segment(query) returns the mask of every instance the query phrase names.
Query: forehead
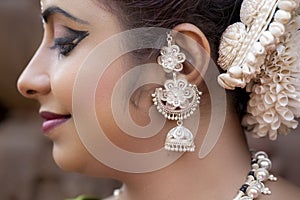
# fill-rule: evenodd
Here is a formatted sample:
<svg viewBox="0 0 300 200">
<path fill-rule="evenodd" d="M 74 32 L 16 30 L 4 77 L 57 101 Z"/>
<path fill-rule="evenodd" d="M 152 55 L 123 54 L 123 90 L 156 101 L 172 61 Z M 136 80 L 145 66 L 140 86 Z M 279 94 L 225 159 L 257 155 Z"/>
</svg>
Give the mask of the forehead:
<svg viewBox="0 0 300 200">
<path fill-rule="evenodd" d="M 91 8 L 95 5 L 93 0 L 41 0 L 40 2 L 42 10 L 42 11 L 46 9 L 48 7 L 55 6 L 62 7 L 66 9 L 72 10 L 80 8 L 84 9 Z"/>
<path fill-rule="evenodd" d="M 105 8 L 98 0 L 41 0 L 40 3 L 42 12 L 46 10 L 48 8 L 53 6 L 58 7 L 75 16 L 79 18 L 84 20 L 88 20 L 91 24 L 94 22 L 98 22 L 99 24 L 99 19 L 107 21 L 110 17 L 110 20 L 118 21 L 116 16 L 114 15 L 106 9 Z"/>
</svg>

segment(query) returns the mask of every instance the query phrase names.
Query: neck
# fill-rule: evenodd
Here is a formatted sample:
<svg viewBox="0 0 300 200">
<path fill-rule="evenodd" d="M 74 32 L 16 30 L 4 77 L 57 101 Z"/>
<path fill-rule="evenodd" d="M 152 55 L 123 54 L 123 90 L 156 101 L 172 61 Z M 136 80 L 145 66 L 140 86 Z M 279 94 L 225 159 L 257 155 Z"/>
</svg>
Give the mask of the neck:
<svg viewBox="0 0 300 200">
<path fill-rule="evenodd" d="M 197 150 L 192 153 L 186 153 L 177 161 L 168 167 L 161 170 L 145 174 L 127 174 L 123 179 L 124 185 L 121 200 L 160 200 L 173 199 L 171 200 L 188 199 L 194 200 L 201 199 L 232 199 L 236 194 L 238 190 L 244 182 L 250 169 L 250 154 L 237 116 L 228 114 L 225 123 L 222 133 L 216 145 L 207 157 L 199 159 Z M 199 133 L 194 143 L 198 146 L 203 140 L 204 136 Z"/>
</svg>

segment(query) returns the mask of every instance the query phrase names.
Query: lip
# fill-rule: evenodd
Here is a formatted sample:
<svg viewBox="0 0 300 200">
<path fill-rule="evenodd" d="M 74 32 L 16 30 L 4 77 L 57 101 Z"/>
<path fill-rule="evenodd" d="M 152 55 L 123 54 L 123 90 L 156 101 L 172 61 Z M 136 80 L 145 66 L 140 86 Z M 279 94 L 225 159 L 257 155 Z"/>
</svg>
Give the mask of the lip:
<svg viewBox="0 0 300 200">
<path fill-rule="evenodd" d="M 57 127 L 69 120 L 71 117 L 71 115 L 69 114 L 63 115 L 65 114 L 58 114 L 50 112 L 40 112 L 40 116 L 44 119 L 44 121 L 42 125 L 43 132 L 46 133 L 47 133 Z"/>
</svg>

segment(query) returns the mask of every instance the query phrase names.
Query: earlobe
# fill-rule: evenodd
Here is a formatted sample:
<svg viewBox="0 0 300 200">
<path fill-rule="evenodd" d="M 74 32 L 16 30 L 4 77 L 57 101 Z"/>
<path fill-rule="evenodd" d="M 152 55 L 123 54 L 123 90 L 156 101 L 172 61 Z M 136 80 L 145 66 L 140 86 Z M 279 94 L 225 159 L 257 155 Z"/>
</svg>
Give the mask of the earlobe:
<svg viewBox="0 0 300 200">
<path fill-rule="evenodd" d="M 208 40 L 202 31 L 196 26 L 192 24 L 188 23 L 184 23 L 176 26 L 173 30 L 173 34 L 176 42 L 181 48 L 185 53 L 187 55 L 187 59 L 184 65 L 183 73 L 186 79 L 190 82 L 199 86 L 202 82 L 208 68 L 210 60 L 210 53 L 211 49 Z"/>
</svg>

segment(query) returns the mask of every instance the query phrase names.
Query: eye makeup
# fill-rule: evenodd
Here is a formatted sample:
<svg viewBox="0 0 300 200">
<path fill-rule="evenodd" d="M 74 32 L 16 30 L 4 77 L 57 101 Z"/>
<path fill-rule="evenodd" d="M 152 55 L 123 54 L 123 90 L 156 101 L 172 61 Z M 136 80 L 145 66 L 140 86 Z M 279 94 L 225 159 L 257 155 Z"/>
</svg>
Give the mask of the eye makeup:
<svg viewBox="0 0 300 200">
<path fill-rule="evenodd" d="M 60 37 L 61 36 L 54 38 L 54 45 L 51 47 L 49 48 L 58 50 L 59 55 L 66 56 L 68 56 L 77 45 L 85 38 L 89 35 L 88 31 L 82 31 L 76 30 L 66 27 L 63 28 L 66 30 L 66 34 L 63 34 L 66 36 Z"/>
</svg>

